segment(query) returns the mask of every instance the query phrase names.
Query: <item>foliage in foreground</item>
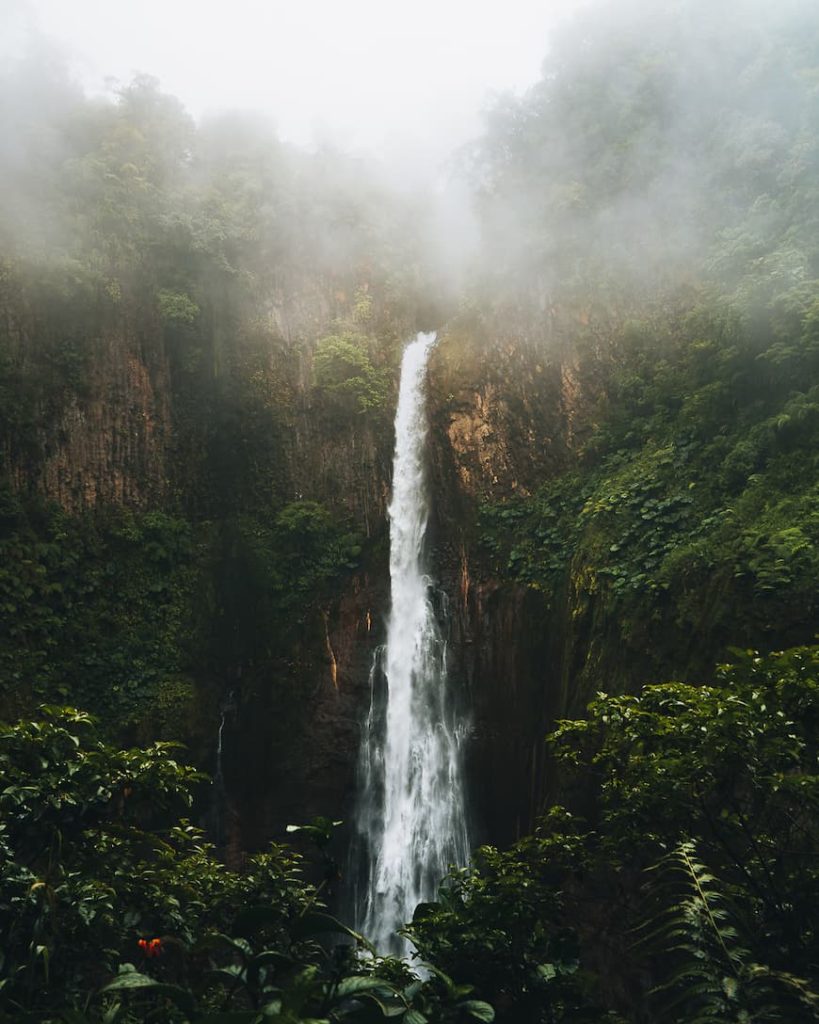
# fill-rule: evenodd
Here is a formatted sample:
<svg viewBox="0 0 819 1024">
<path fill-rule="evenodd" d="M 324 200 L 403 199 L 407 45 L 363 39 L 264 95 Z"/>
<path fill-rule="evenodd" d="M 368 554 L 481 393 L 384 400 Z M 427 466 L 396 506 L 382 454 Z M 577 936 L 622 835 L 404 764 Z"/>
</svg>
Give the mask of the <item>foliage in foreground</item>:
<svg viewBox="0 0 819 1024">
<path fill-rule="evenodd" d="M 646 688 L 639 696 L 598 696 L 585 720 L 562 722 L 550 740 L 568 806 L 554 808 L 536 833 L 506 852 L 483 847 L 469 869 L 452 873 L 435 904 L 421 906 L 407 931 L 429 968 L 421 979 L 406 963 L 376 956 L 365 940 L 325 913 L 318 890 L 301 878 L 298 857 L 280 845 L 252 859 L 240 873 L 220 865 L 199 831 L 180 819 L 201 776 L 176 762 L 167 743 L 125 752 L 100 741 L 91 717 L 73 709 L 44 708 L 40 719 L 0 728 L 0 927 L 5 938 L 0 973 L 0 1020 L 80 1024 L 149 1022 L 366 1022 L 390 1019 L 412 1024 L 479 1021 L 592 1023 L 803 1022 L 819 1020 L 819 979 L 814 955 L 819 927 L 819 774 L 816 770 L 819 715 L 819 646 L 764 656 L 741 651 L 709 687 L 672 683 Z M 305 830 L 320 839 L 328 829 Z"/>
<path fill-rule="evenodd" d="M 0 728 L 0 918 L 0 1020 L 75 1024 L 156 1022 L 322 1024 L 338 1021 L 372 1022 L 388 1018 L 406 1023 L 492 1021 L 494 1011 L 484 1002 L 470 998 L 472 986 L 456 984 L 439 971 L 422 981 L 402 962 L 376 957 L 368 942 L 325 913 L 318 889 L 302 880 L 298 856 L 279 844 L 252 858 L 239 873 L 221 865 L 199 831 L 178 816 L 192 804 L 192 789 L 203 777 L 174 760 L 172 745 L 158 743 L 145 750 L 118 750 L 100 741 L 91 716 L 73 709 L 45 707 L 38 719 Z"/>
<path fill-rule="evenodd" d="M 640 696 L 598 696 L 586 720 L 563 722 L 551 738 L 557 770 L 563 773 L 568 807 L 555 808 L 536 832 L 505 853 L 489 847 L 479 850 L 471 868 L 452 873 L 436 904 L 421 906 L 407 931 L 423 957 L 475 987 L 477 994 L 495 1004 L 498 1021 L 575 1022 L 623 1019 L 638 1024 L 653 1022 L 798 1022 L 819 1020 L 819 975 L 815 955 L 819 926 L 819 774 L 816 767 L 819 714 L 819 646 L 761 657 L 751 652 L 738 652 L 735 664 L 719 668 L 716 685 L 697 687 L 675 683 L 646 687 Z"/>
</svg>

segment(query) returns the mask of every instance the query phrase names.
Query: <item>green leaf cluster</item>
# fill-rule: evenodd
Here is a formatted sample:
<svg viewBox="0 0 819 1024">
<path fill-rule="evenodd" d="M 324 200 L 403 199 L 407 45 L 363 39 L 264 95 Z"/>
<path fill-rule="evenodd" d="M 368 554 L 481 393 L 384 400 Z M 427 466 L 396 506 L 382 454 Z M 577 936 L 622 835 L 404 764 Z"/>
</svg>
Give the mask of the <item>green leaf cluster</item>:
<svg viewBox="0 0 819 1024">
<path fill-rule="evenodd" d="M 221 864 L 199 830 L 177 816 L 191 806 L 194 786 L 203 776 L 175 760 L 173 745 L 157 743 L 146 749 L 120 750 L 101 741 L 93 718 L 73 708 L 43 707 L 38 718 L 0 727 L 0 926 L 4 938 L 0 962 L 0 1020 L 100 1024 L 159 1021 L 202 1024 L 230 1021 L 311 1024 L 347 1021 L 365 1024 L 390 1019 L 411 1024 L 457 1024 L 495 1019 L 492 1008 L 438 970 L 424 981 L 400 961 L 376 958 L 366 940 L 323 911 L 316 888 L 301 880 L 299 857 L 279 844 L 248 859 L 240 872 Z M 302 830 L 323 840 L 334 823 L 318 821 Z"/>
<path fill-rule="evenodd" d="M 316 387 L 326 394 L 333 396 L 343 410 L 356 411 L 363 414 L 384 408 L 391 394 L 391 379 L 385 370 L 376 369 L 371 362 L 366 336 L 346 331 L 340 335 L 329 335 L 318 340 L 314 354 L 313 363 Z"/>
<path fill-rule="evenodd" d="M 720 667 L 710 685 L 665 684 L 648 686 L 635 696 L 597 696 L 584 720 L 561 722 L 549 741 L 566 806 L 553 808 L 536 833 L 506 851 L 481 848 L 469 869 L 452 872 L 435 903 L 420 907 L 407 931 L 423 956 L 476 986 L 476 993 L 495 1005 L 498 1021 L 654 1021 L 814 1021 L 819 1019 L 819 978 L 816 967 L 819 810 L 817 743 L 819 720 L 819 649 L 814 645 L 763 656 L 753 651 L 736 651 L 733 662 Z"/>
</svg>

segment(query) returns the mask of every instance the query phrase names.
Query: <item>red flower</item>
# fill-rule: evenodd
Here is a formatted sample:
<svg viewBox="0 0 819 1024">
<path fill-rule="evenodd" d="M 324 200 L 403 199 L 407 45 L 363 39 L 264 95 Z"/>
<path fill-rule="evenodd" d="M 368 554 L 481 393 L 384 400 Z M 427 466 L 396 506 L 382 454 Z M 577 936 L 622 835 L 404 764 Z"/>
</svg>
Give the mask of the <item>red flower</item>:
<svg viewBox="0 0 819 1024">
<path fill-rule="evenodd" d="M 162 940 L 159 938 L 145 939 L 141 937 L 138 941 L 138 945 L 145 956 L 149 958 L 159 956 L 162 951 Z"/>
</svg>

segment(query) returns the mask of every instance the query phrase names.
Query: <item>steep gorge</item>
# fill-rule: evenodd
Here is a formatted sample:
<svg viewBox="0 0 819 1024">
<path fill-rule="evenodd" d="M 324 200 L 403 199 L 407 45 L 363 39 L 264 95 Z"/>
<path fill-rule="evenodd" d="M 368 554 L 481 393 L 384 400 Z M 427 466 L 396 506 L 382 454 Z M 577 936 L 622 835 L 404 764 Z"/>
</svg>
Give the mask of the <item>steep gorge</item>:
<svg viewBox="0 0 819 1024">
<path fill-rule="evenodd" d="M 155 317 L 127 319 L 116 310 L 88 336 L 81 321 L 72 328 L 94 370 L 80 385 L 48 361 L 53 328 L 11 294 L 3 307 L 14 345 L 6 351 L 22 402 L 5 404 L 21 414 L 5 435 L 7 478 L 22 503 L 55 502 L 64 509 L 61 533 L 90 530 L 93 537 L 68 565 L 41 563 L 28 613 L 22 605 L 7 636 L 7 713 L 25 711 L 36 699 L 95 701 L 122 738 L 180 737 L 200 765 L 213 771 L 220 709 L 226 708 L 223 742 L 225 844 L 234 851 L 258 848 L 290 823 L 319 815 L 349 819 L 355 785 L 354 770 L 373 652 L 383 640 L 388 598 L 386 531 L 394 389 L 382 407 L 362 413 L 315 386 L 310 365 L 315 342 L 351 313 L 338 294 L 313 289 L 275 314 L 266 332 L 237 319 L 233 342 L 223 347 L 219 368 L 192 379 L 179 364 L 179 330 Z M 688 542 L 690 485 L 698 485 L 697 443 L 679 434 L 667 446 L 659 420 L 640 443 L 605 440 L 615 454 L 597 453 L 617 407 L 611 399 L 617 368 L 623 326 L 591 323 L 582 311 L 544 339 L 540 316 L 504 329 L 503 319 L 484 315 L 452 319 L 444 327 L 430 367 L 434 566 L 448 602 L 451 683 L 472 712 L 467 758 L 475 836 L 504 844 L 530 829 L 553 785 L 543 738 L 555 719 L 576 716 L 601 686 L 621 692 L 669 675 L 697 681 L 736 644 L 759 642 L 754 618 L 779 601 L 779 624 L 769 643 L 810 641 L 811 611 L 791 582 L 811 572 L 804 544 L 788 556 L 774 527 L 750 542 L 755 576 L 737 575 L 736 560 L 699 578 L 695 551 L 655 580 L 635 570 L 634 583 L 618 584 L 617 544 L 641 523 L 658 521 L 663 549 L 645 555 L 653 567 Z M 13 675 L 21 633 L 30 645 L 55 639 L 34 620 L 61 603 L 47 588 L 90 565 L 90 575 L 59 607 L 58 651 L 27 663 L 48 667 L 40 689 Z M 155 526 L 128 543 L 128 527 L 109 525 L 116 510 L 141 522 L 158 511 L 187 536 L 178 554 L 161 552 L 137 594 L 116 590 L 141 558 L 140 543 L 172 544 Z M 134 602 L 112 626 L 111 648 L 71 640 L 90 592 L 94 601 Z M 390 368 L 413 324 L 385 313 L 365 324 L 375 357 Z M 142 643 L 171 626 L 154 666 L 129 665 Z M 686 602 L 712 608 L 693 645 Z M 539 567 L 532 529 L 564 562 Z M 575 507 L 562 538 L 549 516 L 567 500 Z M 810 432 L 787 442 L 774 470 L 810 443 Z M 10 517 L 11 551 L 24 562 L 31 557 Z M 569 489 L 541 502 L 542 488 L 567 480 Z M 322 550 L 335 544 L 339 560 L 322 569 Z M 730 494 L 719 487 L 707 504 L 722 508 Z M 25 529 L 46 541 L 34 511 Z M 163 589 L 168 573 L 182 575 L 169 596 Z M 382 299 L 376 290 L 364 292 L 377 310 Z M 584 534 L 569 535 L 589 515 Z"/>
<path fill-rule="evenodd" d="M 819 543 L 815 506 L 817 329 L 812 48 L 786 22 L 736 40 L 733 23 L 686 25 L 692 41 L 663 13 L 656 40 L 595 24 L 588 35 L 599 62 L 568 32 L 565 59 L 530 93 L 497 112 L 477 150 L 486 178 L 476 183 L 485 253 L 453 287 L 431 245 L 430 212 L 420 200 L 392 195 L 351 157 L 292 151 L 269 132 L 229 118 L 198 126 L 149 79 L 138 78 L 111 103 L 96 105 L 55 81 L 7 128 L 24 139 L 9 171 L 31 224 L 4 212 L 0 272 L 0 709 L 11 718 L 46 700 L 88 705 L 119 739 L 181 738 L 197 763 L 212 772 L 222 715 L 225 843 L 231 850 L 258 848 L 290 823 L 319 814 L 350 819 L 355 758 L 373 650 L 383 641 L 387 601 L 387 518 L 399 352 L 418 329 L 440 331 L 430 370 L 433 564 L 448 603 L 451 679 L 473 714 L 468 756 L 476 836 L 504 843 L 528 830 L 554 784 L 542 738 L 556 718 L 579 715 L 596 690 L 633 691 L 648 680 L 708 678 L 733 647 L 771 649 L 814 639 Z M 692 83 L 684 49 L 716 29 L 727 35 L 735 83 L 727 92 L 717 78 Z M 59 157 L 42 149 L 41 123 L 63 140 Z M 686 178 L 688 137 L 707 174 Z M 775 30 L 788 58 L 770 70 Z M 772 188 L 784 165 L 792 176 L 787 190 Z M 674 110 L 690 133 L 675 132 Z"/>
<path fill-rule="evenodd" d="M 221 706 L 226 706 L 223 760 L 230 846 L 255 849 L 293 820 L 350 813 L 355 759 L 372 652 L 381 643 L 387 606 L 386 505 L 390 484 L 391 404 L 375 416 L 342 410 L 313 386 L 309 362 L 312 343 L 347 313 L 338 294 L 313 290 L 272 311 L 269 330 L 254 335 L 238 320 L 234 341 L 217 356 L 213 334 L 199 335 L 194 379 L 179 347 L 195 343 L 180 326 L 127 302 L 83 294 L 56 310 L 53 294 L 38 308 L 7 272 L 3 308 L 9 343 L 3 352 L 9 372 L 4 457 L 8 483 L 23 505 L 57 504 L 68 518 L 60 529 L 101 531 L 78 559 L 99 559 L 115 577 L 130 573 L 130 563 L 102 538 L 116 509 L 138 520 L 157 512 L 184 522 L 193 552 L 180 556 L 191 578 L 171 607 L 153 577 L 139 599 L 150 603 L 153 586 L 161 617 L 181 616 L 187 624 L 170 639 L 178 666 L 165 666 L 141 688 L 137 705 L 120 706 L 110 692 L 109 728 L 126 738 L 159 734 L 184 740 L 199 763 L 212 770 Z M 459 329 L 441 341 L 430 375 L 433 420 L 436 570 L 449 597 L 453 676 L 475 710 L 470 755 L 481 835 L 509 839 L 530 823 L 540 798 L 540 740 L 547 721 L 564 708 L 554 700 L 544 664 L 550 644 L 540 596 L 488 573 L 475 546 L 474 526 L 478 500 L 528 493 L 542 476 L 568 458 L 567 392 L 559 366 L 527 365 L 520 345 Z M 264 621 L 282 614 L 267 602 L 272 564 L 253 538 L 289 502 L 316 502 L 359 534 L 362 551 L 335 584 L 306 584 L 287 623 Z M 9 714 L 24 711 L 35 699 L 95 700 L 93 685 L 77 693 L 69 681 L 84 669 L 90 652 L 66 644 L 82 593 L 63 603 L 57 640 L 66 662 L 33 688 L 31 678 L 5 684 L 4 705 Z M 129 669 L 99 656 L 96 671 L 116 690 L 129 687 Z M 411 325 L 398 321 L 376 342 L 386 352 L 398 350 Z M 43 563 L 38 571 L 46 585 L 54 585 L 70 567 Z M 33 602 L 53 610 L 54 596 L 36 587 Z M 37 633 L 21 607 L 13 630 Z M 73 377 L 64 366 L 72 351 L 83 372 Z M 42 531 L 32 511 L 22 532 Z M 145 613 L 139 604 L 127 611 L 130 621 Z M 15 636 L 8 635 L 10 666 Z M 157 577 L 171 568 L 159 562 Z"/>
</svg>

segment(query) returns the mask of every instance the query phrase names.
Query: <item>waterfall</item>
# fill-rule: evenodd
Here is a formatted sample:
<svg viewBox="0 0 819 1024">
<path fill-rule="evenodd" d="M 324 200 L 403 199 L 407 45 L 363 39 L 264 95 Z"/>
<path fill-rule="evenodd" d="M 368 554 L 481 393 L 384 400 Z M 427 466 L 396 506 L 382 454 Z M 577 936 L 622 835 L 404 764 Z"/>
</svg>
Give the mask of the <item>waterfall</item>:
<svg viewBox="0 0 819 1024">
<path fill-rule="evenodd" d="M 225 784 L 223 768 L 223 737 L 227 716 L 235 712 L 234 691 L 230 690 L 221 704 L 220 711 L 220 720 L 217 735 L 215 770 L 213 778 L 213 784 L 214 794 L 211 815 L 211 828 L 217 850 L 223 850 L 227 839 L 226 816 L 228 809 L 228 796 Z"/>
<path fill-rule="evenodd" d="M 425 534 L 430 510 L 425 475 L 425 445 L 428 429 L 425 400 L 426 366 L 436 334 L 420 334 L 404 351 L 395 428 L 396 435 L 392 500 L 389 508 L 391 605 L 385 646 L 376 653 L 370 675 L 371 702 L 363 733 L 359 765 L 358 846 L 365 861 L 356 912 L 356 927 L 373 941 L 379 952 L 407 953 L 408 946 L 395 931 L 410 919 L 418 903 L 433 900 L 450 863 L 465 864 L 469 853 L 462 780 L 461 755 L 464 727 L 457 722 L 447 684 L 445 641 L 432 604 L 430 579 L 425 572 Z"/>
</svg>

